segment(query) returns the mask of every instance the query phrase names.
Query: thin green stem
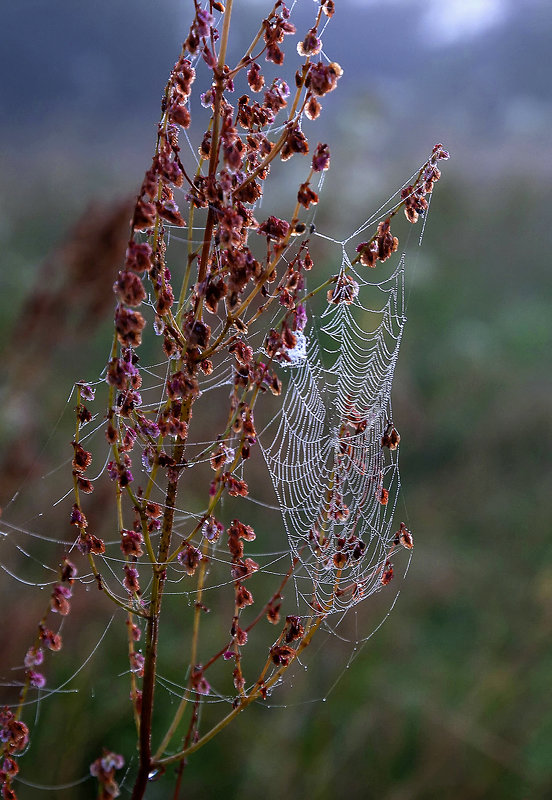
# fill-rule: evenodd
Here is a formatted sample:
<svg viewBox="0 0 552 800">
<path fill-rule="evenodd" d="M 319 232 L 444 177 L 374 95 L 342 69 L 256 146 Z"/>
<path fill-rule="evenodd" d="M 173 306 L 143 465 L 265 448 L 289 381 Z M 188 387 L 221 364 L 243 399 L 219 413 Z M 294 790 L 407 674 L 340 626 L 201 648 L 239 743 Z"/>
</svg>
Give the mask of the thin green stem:
<svg viewBox="0 0 552 800">
<path fill-rule="evenodd" d="M 254 701 L 260 697 L 266 689 L 272 688 L 300 654 L 309 644 L 314 634 L 318 629 L 325 618 L 325 614 L 318 617 L 316 621 L 312 623 L 297 649 L 295 657 L 287 664 L 277 669 L 265 684 L 260 677 L 249 695 L 239 700 L 237 706 L 196 742 L 184 749 L 170 756 L 155 761 L 155 766 L 166 766 L 177 761 L 198 750 L 220 732 L 237 716 Z M 261 676 L 265 674 L 267 668 L 271 662 L 269 658 L 262 671 Z"/>
</svg>

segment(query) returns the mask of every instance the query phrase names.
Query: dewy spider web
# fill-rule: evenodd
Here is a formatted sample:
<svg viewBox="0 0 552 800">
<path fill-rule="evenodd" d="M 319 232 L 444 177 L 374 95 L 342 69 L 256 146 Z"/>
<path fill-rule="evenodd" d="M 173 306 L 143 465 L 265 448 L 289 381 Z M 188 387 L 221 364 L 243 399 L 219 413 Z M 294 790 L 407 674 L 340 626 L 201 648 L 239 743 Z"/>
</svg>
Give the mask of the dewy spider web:
<svg viewBox="0 0 552 800">
<path fill-rule="evenodd" d="M 280 410 L 265 430 L 263 451 L 278 500 L 291 549 L 312 581 L 314 592 L 304 593 L 304 581 L 297 589 L 310 606 L 343 612 L 381 587 L 388 554 L 393 547 L 392 519 L 400 486 L 397 451 L 382 447 L 382 438 L 392 425 L 391 390 L 404 324 L 404 257 L 390 278 L 372 285 L 355 272 L 344 250 L 341 274 L 354 275 L 360 291 L 350 304 L 335 294 L 318 323 L 307 328 L 305 352 L 293 356 L 286 368 L 290 378 Z M 369 309 L 364 298 L 375 287 L 381 299 L 381 305 Z"/>
</svg>

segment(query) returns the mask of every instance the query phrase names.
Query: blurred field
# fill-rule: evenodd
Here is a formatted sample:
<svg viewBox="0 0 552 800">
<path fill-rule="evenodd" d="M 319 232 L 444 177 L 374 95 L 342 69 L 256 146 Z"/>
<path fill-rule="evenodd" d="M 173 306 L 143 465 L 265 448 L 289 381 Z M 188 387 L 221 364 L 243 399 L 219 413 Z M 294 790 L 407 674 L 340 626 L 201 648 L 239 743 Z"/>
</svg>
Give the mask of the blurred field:
<svg viewBox="0 0 552 800">
<path fill-rule="evenodd" d="M 320 122 L 318 138 L 331 144 L 332 166 L 318 213 L 318 228 L 339 237 L 356 227 L 421 164 L 437 140 L 452 151 L 433 200 L 421 250 L 416 228 L 407 243 L 408 323 L 394 388 L 394 414 L 400 431 L 403 492 L 397 518 L 406 520 L 416 536 L 414 558 L 393 613 L 345 671 L 351 648 L 335 639 L 325 641 L 307 670 L 273 700 L 286 708 L 254 707 L 188 763 L 189 797 L 337 798 L 404 800 L 523 800 L 552 797 L 552 709 L 549 689 L 552 666 L 552 551 L 550 501 L 552 431 L 550 205 L 552 96 L 545 68 L 552 26 L 551 5 L 534 0 L 521 10 L 505 2 L 503 19 L 483 31 L 440 41 L 430 17 L 406 3 L 343 4 L 328 31 L 327 51 L 346 71 Z M 72 433 L 65 402 L 74 380 L 98 375 L 108 352 L 113 274 L 118 266 L 105 264 L 92 281 L 107 297 L 84 318 L 71 308 L 71 292 L 57 302 L 45 328 L 32 331 L 33 309 L 20 319 L 28 295 L 49 289 L 64 271 L 61 243 L 92 200 L 100 212 L 132 196 L 150 159 L 160 94 L 187 27 L 176 2 L 99 3 L 76 10 L 67 2 L 48 7 L 26 0 L 6 10 L 14 33 L 3 49 L 4 73 L 13 76 L 1 127 L 4 189 L 0 207 L 0 335 L 3 346 L 0 434 L 3 467 L 0 497 L 5 519 L 51 535 L 66 526 L 64 513 L 48 506 L 65 490 L 67 474 L 40 479 L 65 460 Z M 113 627 L 107 634 L 109 643 L 82 673 L 81 693 L 41 707 L 36 743 L 22 764 L 24 778 L 51 785 L 81 778 L 103 744 L 131 753 L 126 681 L 112 678 L 125 670 L 125 651 Z M 0 584 L 3 609 L 1 679 L 11 680 L 10 666 L 20 662 L 43 600 L 3 575 Z M 68 619 L 77 655 L 62 654 L 50 662 L 60 684 L 87 656 L 105 629 L 111 612 L 106 608 L 85 626 Z M 389 605 L 380 597 L 362 606 L 354 623 L 367 634 L 378 626 Z M 91 782 L 62 791 L 20 789 L 20 797 L 93 798 Z M 24 98 L 34 73 L 37 103 L 32 108 Z M 166 797 L 164 786 L 152 784 L 151 798 Z M 0 539 L 0 561 L 6 561 L 6 544 Z M 8 502 L 21 485 L 21 498 Z"/>
</svg>

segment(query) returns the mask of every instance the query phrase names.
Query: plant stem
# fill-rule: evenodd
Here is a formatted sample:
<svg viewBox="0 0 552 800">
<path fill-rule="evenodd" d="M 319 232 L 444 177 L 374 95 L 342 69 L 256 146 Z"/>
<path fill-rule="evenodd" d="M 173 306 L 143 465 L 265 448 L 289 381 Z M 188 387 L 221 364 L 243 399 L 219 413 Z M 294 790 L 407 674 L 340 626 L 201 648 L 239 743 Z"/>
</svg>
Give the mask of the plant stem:
<svg viewBox="0 0 552 800">
<path fill-rule="evenodd" d="M 139 740 L 140 764 L 132 795 L 132 800 L 141 800 L 145 792 L 151 767 L 151 740 L 156 674 L 159 622 L 162 598 L 166 575 L 166 569 L 154 568 L 152 582 L 149 615 L 146 632 L 146 640 L 144 674 L 142 689 L 142 706 L 140 720 L 140 735 Z M 164 563 L 170 549 L 178 484 L 178 474 L 167 486 L 163 523 L 157 558 L 158 563 Z M 184 449 L 184 443 L 179 443 L 175 448 L 174 455 L 177 463 L 181 461 Z"/>
<path fill-rule="evenodd" d="M 232 711 L 196 742 L 179 752 L 155 762 L 155 766 L 165 766 L 178 761 L 199 749 L 219 733 L 239 714 L 261 695 L 263 689 L 270 689 L 288 669 L 298 655 L 309 645 L 313 635 L 318 629 L 325 618 L 325 612 L 313 622 L 299 645 L 295 658 L 286 665 L 279 668 L 264 685 L 259 680 L 251 693 L 240 700 L 238 705 Z M 269 659 L 260 675 L 265 673 L 271 661 Z"/>
<path fill-rule="evenodd" d="M 203 548 L 203 555 L 204 557 L 200 563 L 200 568 L 198 578 L 198 585 L 194 615 L 194 619 L 192 639 L 192 645 L 190 661 L 190 674 L 196 664 L 197 659 L 198 636 L 201 611 L 201 602 L 206 572 L 206 558 L 209 542 L 205 540 Z M 154 756 L 154 760 L 158 759 L 166 749 L 170 741 L 175 733 L 187 707 L 188 699 L 186 693 L 182 699 L 175 715 L 165 735 Z"/>
<path fill-rule="evenodd" d="M 213 177 L 216 173 L 219 152 L 220 114 L 221 104 L 224 85 L 224 69 L 227 48 L 233 0 L 228 0 L 225 10 L 217 68 L 216 71 L 214 108 L 213 113 L 213 125 L 210 154 L 209 175 Z M 198 283 L 201 284 L 205 280 L 215 218 L 215 215 L 210 205 L 207 217 L 198 275 Z"/>
</svg>

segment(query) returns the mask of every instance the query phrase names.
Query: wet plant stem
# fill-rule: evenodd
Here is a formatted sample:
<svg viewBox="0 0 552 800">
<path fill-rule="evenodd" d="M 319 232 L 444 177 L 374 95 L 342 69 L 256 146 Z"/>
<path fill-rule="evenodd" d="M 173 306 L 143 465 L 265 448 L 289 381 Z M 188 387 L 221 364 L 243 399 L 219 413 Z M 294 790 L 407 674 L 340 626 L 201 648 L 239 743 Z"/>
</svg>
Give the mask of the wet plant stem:
<svg viewBox="0 0 552 800">
<path fill-rule="evenodd" d="M 165 767 L 180 760 L 199 749 L 224 729 L 227 725 L 253 702 L 274 686 L 295 660 L 308 645 L 325 618 L 326 614 L 322 614 L 310 625 L 297 649 L 295 657 L 288 664 L 281 666 L 265 684 L 263 677 L 272 660 L 268 659 L 255 686 L 250 694 L 240 699 L 235 708 L 197 741 L 177 753 L 154 762 L 154 767 Z"/>
<path fill-rule="evenodd" d="M 142 691 L 142 705 L 140 717 L 140 729 L 139 746 L 140 764 L 132 795 L 132 800 L 141 800 L 144 796 L 151 767 L 151 739 L 156 673 L 159 629 L 161 606 L 166 574 L 165 568 L 154 568 L 153 573 L 146 636 L 144 672 Z M 164 563 L 170 550 L 178 485 L 178 474 L 169 483 L 167 488 L 162 528 L 157 558 L 158 565 Z M 184 442 L 175 447 L 174 455 L 177 463 L 183 458 Z"/>
</svg>

